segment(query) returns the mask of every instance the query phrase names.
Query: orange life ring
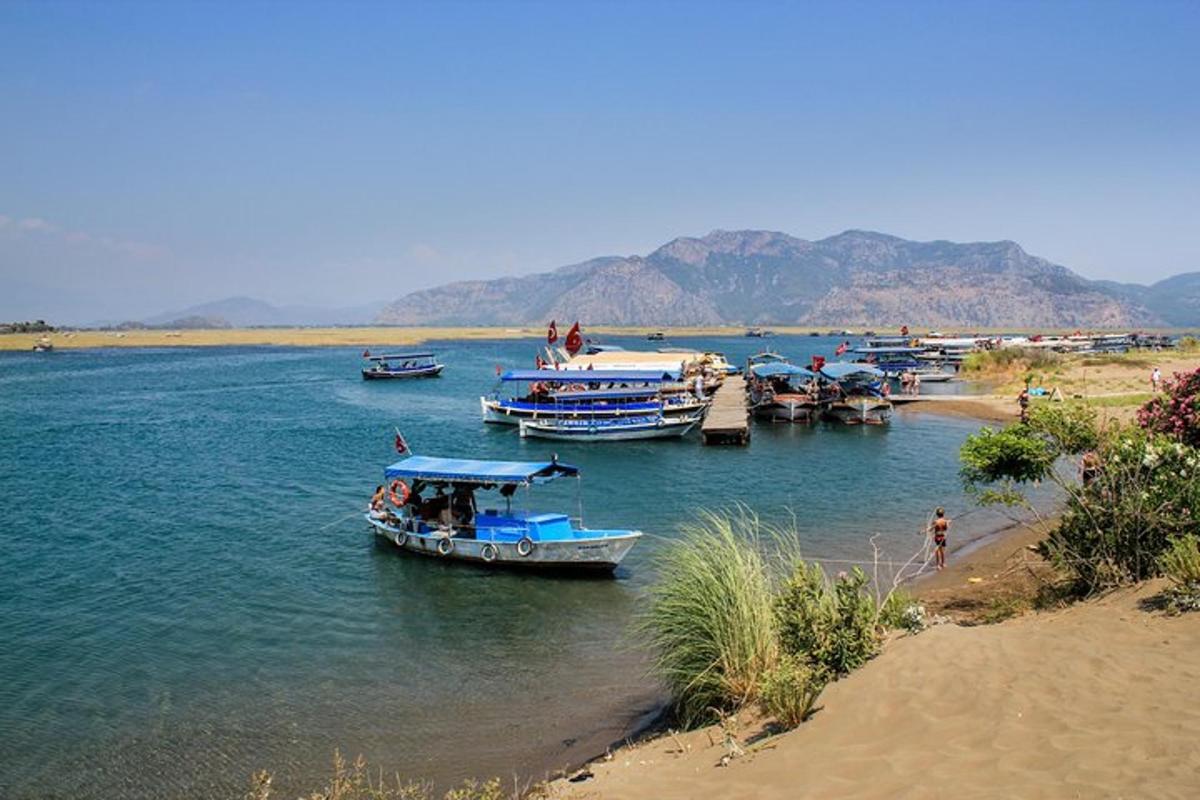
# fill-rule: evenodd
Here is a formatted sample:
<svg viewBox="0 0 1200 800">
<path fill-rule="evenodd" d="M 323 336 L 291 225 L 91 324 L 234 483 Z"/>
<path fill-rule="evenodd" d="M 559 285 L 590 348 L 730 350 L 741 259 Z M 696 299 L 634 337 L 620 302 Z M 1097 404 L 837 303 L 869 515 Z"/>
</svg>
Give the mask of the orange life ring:
<svg viewBox="0 0 1200 800">
<path fill-rule="evenodd" d="M 404 506 L 407 502 L 410 496 L 410 490 L 407 484 L 403 480 L 397 479 L 392 481 L 389 487 L 389 499 L 393 505 L 399 508 Z M 396 492 L 398 488 L 401 490 L 401 495 L 397 496 Z"/>
</svg>

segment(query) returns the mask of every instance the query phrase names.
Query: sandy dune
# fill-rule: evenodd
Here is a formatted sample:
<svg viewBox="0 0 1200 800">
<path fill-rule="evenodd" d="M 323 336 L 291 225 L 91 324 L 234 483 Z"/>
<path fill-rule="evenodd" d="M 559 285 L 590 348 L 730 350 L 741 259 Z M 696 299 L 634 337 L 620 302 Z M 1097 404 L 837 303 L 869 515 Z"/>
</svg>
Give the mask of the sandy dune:
<svg viewBox="0 0 1200 800">
<path fill-rule="evenodd" d="M 656 740 L 591 766 L 596 776 L 580 783 L 558 782 L 550 790 L 555 798 L 881 798 L 1200 798 L 1200 615 L 1170 618 L 1140 609 L 1138 601 L 1153 592 L 1144 588 L 1052 613 L 1029 615 L 998 625 L 967 628 L 947 625 L 893 642 L 883 656 L 824 692 L 819 713 L 796 731 L 771 739 L 724 767 L 716 766 L 725 750 L 718 737 L 704 731 Z"/>
</svg>

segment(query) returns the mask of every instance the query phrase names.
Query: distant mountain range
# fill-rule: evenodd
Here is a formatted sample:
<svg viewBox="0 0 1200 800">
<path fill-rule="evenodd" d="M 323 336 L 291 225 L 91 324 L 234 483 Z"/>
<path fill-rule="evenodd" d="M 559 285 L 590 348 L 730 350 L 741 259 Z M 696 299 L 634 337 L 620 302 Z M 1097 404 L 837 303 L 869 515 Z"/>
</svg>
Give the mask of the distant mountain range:
<svg viewBox="0 0 1200 800">
<path fill-rule="evenodd" d="M 1149 286 L 1088 280 L 1064 267 L 1028 254 L 1014 242 L 955 243 L 946 241 L 916 242 L 870 231 L 852 230 L 814 242 L 770 231 L 716 231 L 700 238 L 677 238 L 646 256 L 604 257 L 534 275 L 454 283 L 409 294 L 385 307 L 376 318 L 378 323 L 404 325 L 518 325 L 578 319 L 587 324 L 638 325 L 786 324 L 803 325 L 912 325 L 942 327 L 1087 327 L 1188 326 L 1200 324 L 1200 272 L 1180 275 Z"/>
<path fill-rule="evenodd" d="M 233 297 L 161 314 L 142 320 L 140 324 L 151 327 L 210 328 L 269 326 L 304 326 L 367 325 L 380 313 L 383 303 L 339 308 L 329 308 L 310 306 L 275 306 L 266 302 L 246 297 Z"/>
</svg>

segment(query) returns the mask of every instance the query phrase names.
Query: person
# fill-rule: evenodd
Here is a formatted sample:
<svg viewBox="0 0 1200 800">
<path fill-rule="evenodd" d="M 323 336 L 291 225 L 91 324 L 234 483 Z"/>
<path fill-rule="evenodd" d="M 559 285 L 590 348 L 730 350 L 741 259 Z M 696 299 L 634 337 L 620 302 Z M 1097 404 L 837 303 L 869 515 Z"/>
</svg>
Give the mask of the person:
<svg viewBox="0 0 1200 800">
<path fill-rule="evenodd" d="M 475 505 L 474 490 L 470 487 L 462 484 L 455 486 L 451 496 L 450 503 L 452 518 L 459 527 L 469 527 L 473 525 L 475 514 Z"/>
<path fill-rule="evenodd" d="M 1028 387 L 1027 385 L 1021 392 L 1018 397 L 1018 401 L 1020 409 L 1020 422 L 1028 422 L 1028 408 L 1030 401 L 1030 395 Z"/>
<path fill-rule="evenodd" d="M 911 378 L 911 374 L 908 370 L 901 373 L 900 380 L 902 394 L 906 395 L 910 393 Z"/>
<path fill-rule="evenodd" d="M 913 371 L 911 383 L 912 394 L 915 396 L 920 394 L 920 374 Z"/>
<path fill-rule="evenodd" d="M 945 569 L 945 551 L 950 521 L 945 515 L 944 508 L 938 507 L 935 512 L 935 518 L 930 526 L 935 548 L 935 561 L 937 570 Z"/>
<path fill-rule="evenodd" d="M 1083 454 L 1080 464 L 1080 475 L 1081 483 L 1085 488 L 1092 484 L 1099 475 L 1101 467 L 1101 462 L 1098 453 L 1094 450 L 1088 450 Z"/>
<path fill-rule="evenodd" d="M 1151 375 L 1151 380 L 1152 392 L 1156 393 L 1159 391 L 1161 383 L 1161 372 L 1159 367 L 1155 366 Z"/>
<path fill-rule="evenodd" d="M 378 485 L 370 500 L 368 509 L 371 516 L 376 519 L 382 519 L 386 508 L 385 503 L 386 492 L 384 485 Z"/>
</svg>

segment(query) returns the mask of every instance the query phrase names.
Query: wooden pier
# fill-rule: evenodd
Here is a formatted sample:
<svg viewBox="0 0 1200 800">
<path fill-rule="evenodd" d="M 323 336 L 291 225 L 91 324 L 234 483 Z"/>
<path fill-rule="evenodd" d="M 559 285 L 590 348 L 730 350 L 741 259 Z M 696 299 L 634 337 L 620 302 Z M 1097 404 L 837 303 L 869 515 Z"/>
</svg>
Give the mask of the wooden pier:
<svg viewBox="0 0 1200 800">
<path fill-rule="evenodd" d="M 745 445 L 749 443 L 750 437 L 749 415 L 745 382 L 739 376 L 734 375 L 726 378 L 713 396 L 711 406 L 703 422 L 701 431 L 704 444 L 709 445 L 728 444 Z"/>
</svg>

